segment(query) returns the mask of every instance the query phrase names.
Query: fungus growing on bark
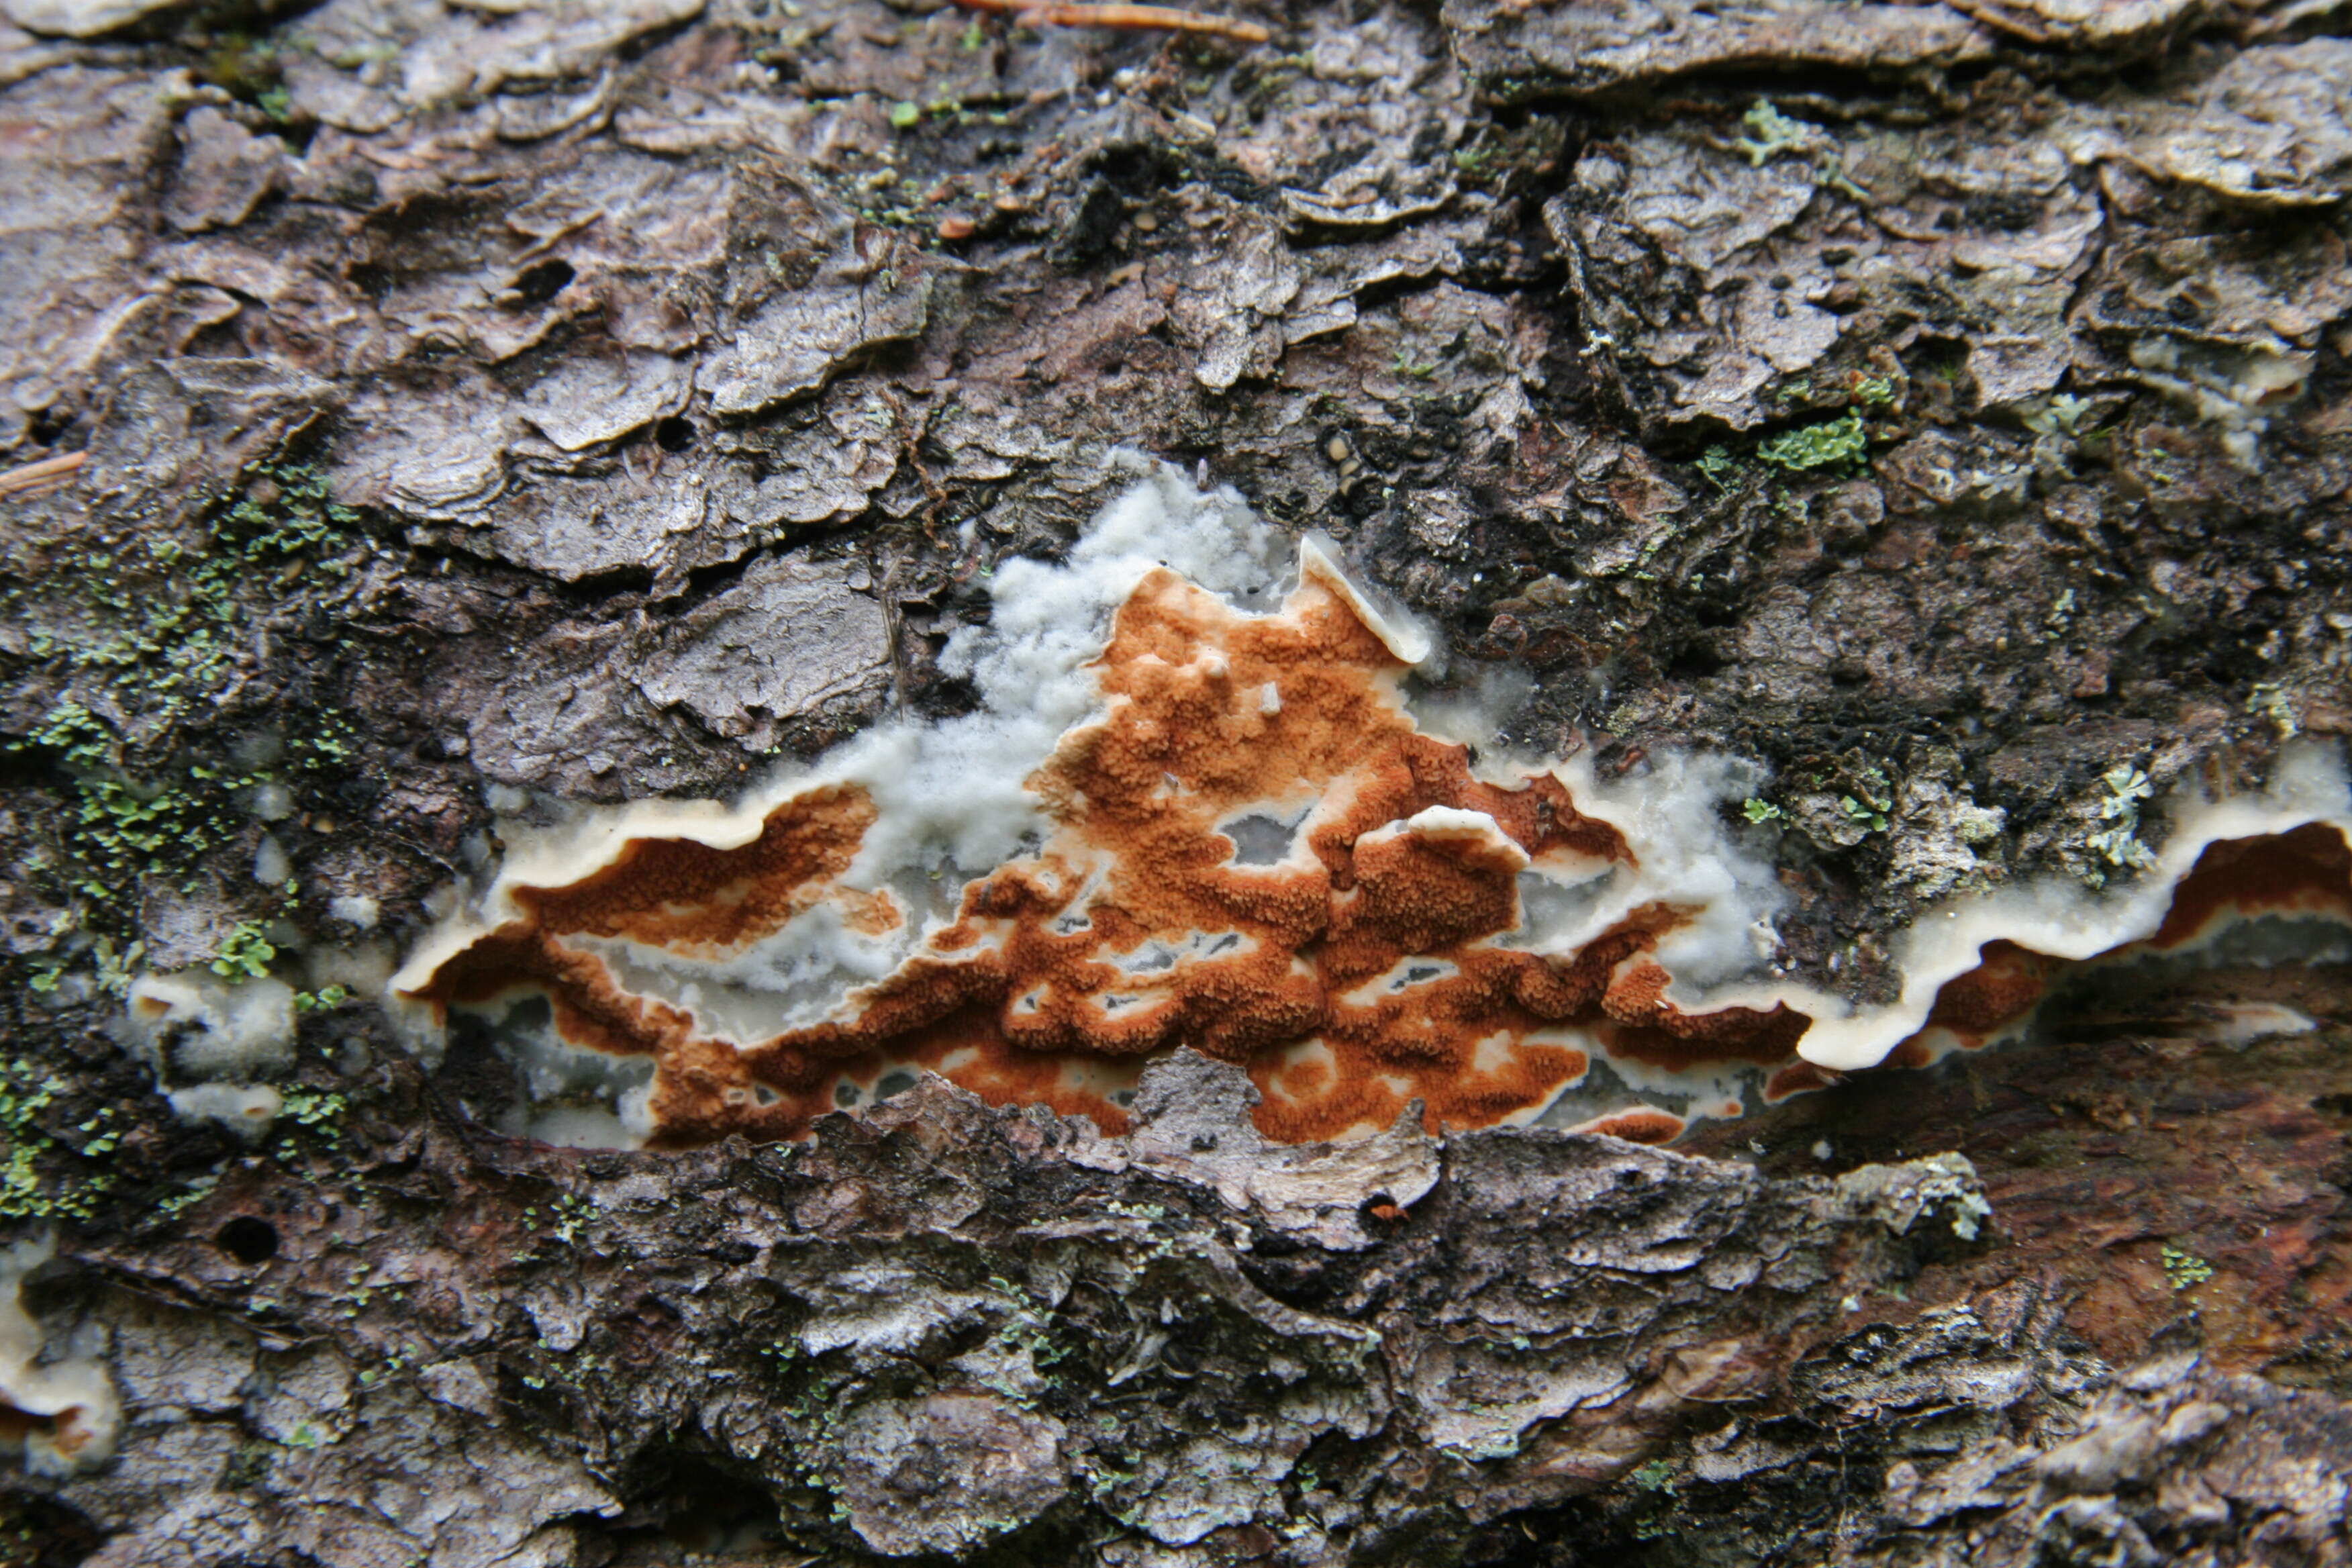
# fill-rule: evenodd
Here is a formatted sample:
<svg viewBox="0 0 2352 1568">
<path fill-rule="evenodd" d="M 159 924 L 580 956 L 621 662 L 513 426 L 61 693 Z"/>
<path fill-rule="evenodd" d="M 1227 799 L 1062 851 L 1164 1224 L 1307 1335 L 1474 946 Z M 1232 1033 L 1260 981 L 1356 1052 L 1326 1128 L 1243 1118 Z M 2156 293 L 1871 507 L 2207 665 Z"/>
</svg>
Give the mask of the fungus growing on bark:
<svg viewBox="0 0 2352 1568">
<path fill-rule="evenodd" d="M 1887 1058 L 1920 1063 L 2015 1026 L 2061 965 L 2128 942 L 2171 952 L 2201 939 L 2228 910 L 2352 914 L 2340 775 L 2307 758 L 2268 795 L 2219 804 L 2177 826 L 2163 859 L 2132 891 L 2095 900 L 2033 889 L 1949 907 L 1915 931 L 1897 1001 L 1857 1013 L 1824 994 L 1753 980 L 1778 889 L 1719 826 L 1726 769 L 1669 759 L 1633 791 L 1603 789 L 1585 767 L 1480 768 L 1468 746 L 1420 727 L 1401 684 L 1427 642 L 1373 605 L 1313 540 L 1299 548 L 1296 586 L 1275 603 L 1280 540 L 1239 508 L 1160 470 L 1103 516 L 1059 567 L 1009 562 L 995 581 L 996 622 L 949 649 L 988 704 L 970 718 L 877 731 L 813 776 L 777 784 L 734 808 L 635 807 L 518 852 L 475 910 L 415 956 L 394 987 L 437 1022 L 457 1008 L 497 1021 L 544 1106 L 517 1130 L 581 1141 L 797 1137 L 823 1111 L 865 1102 L 928 1068 L 998 1102 L 1040 1102 L 1117 1131 L 1143 1064 L 1184 1046 L 1245 1065 L 1261 1091 L 1260 1130 L 1281 1141 L 1332 1140 L 1386 1127 L 1415 1100 L 1436 1129 L 1541 1119 L 1652 1142 Z M 579 1102 L 616 1097 L 618 1118 Z"/>
<path fill-rule="evenodd" d="M 101 1465 L 112 1453 L 119 1419 L 119 1406 L 104 1367 L 94 1359 L 67 1355 L 44 1356 L 43 1331 L 20 1301 L 22 1281 L 53 1256 L 53 1242 L 45 1236 L 0 1247 L 0 1451 L 18 1453 L 27 1471 L 37 1476 L 64 1477 Z"/>
</svg>

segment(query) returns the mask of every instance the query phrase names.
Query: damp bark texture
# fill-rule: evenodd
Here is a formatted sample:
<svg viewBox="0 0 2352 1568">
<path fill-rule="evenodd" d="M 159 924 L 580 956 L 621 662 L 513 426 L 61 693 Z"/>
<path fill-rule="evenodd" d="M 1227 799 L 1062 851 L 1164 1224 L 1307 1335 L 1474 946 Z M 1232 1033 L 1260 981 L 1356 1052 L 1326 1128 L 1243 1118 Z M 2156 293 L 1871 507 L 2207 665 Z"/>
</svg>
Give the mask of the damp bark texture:
<svg viewBox="0 0 2352 1568">
<path fill-rule="evenodd" d="M 495 867 L 499 814 L 728 790 L 892 714 L 950 714 L 971 700 L 938 658 L 1000 559 L 1059 552 L 1147 452 L 1237 489 L 1281 528 L 1316 528 L 1442 634 L 1434 697 L 1517 693 L 1503 743 L 1633 777 L 1675 747 L 1758 763 L 1754 837 L 1789 890 L 1772 963 L 1867 1002 L 1886 995 L 1891 940 L 1928 900 L 2021 879 L 2117 878 L 2111 769 L 2166 788 L 2258 785 L 2288 738 L 2352 730 L 2352 8 L 2316 0 L 1253 5 L 1272 40 L 1024 25 L 923 0 L 332 0 L 315 5 L 0 0 L 0 1238 L 56 1237 L 20 1294 L 47 1363 L 102 1365 L 121 1409 L 112 1458 L 68 1472 L 0 1455 L 0 1561 L 52 1565 L 1211 1564 L 2344 1564 L 2352 1559 L 2352 994 L 2343 964 L 2210 970 L 2069 997 L 2023 1046 L 1847 1083 L 1656 1150 L 1559 1132 L 1394 1131 L 1344 1148 L 1264 1144 L 1237 1072 L 1192 1057 L 1154 1069 L 1126 1137 L 923 1083 L 798 1145 L 590 1153 L 503 1136 L 515 1069 L 467 1038 L 424 1066 L 364 1000 L 453 881 Z M 275 1102 L 184 1121 L 114 1025 L 134 976 L 194 968 L 296 990 L 296 1042 L 259 1066 Z M 61 1418 L 0 1409 L 7 1454 Z M 2251 1006 L 2316 1026 L 2248 1041 Z"/>
</svg>

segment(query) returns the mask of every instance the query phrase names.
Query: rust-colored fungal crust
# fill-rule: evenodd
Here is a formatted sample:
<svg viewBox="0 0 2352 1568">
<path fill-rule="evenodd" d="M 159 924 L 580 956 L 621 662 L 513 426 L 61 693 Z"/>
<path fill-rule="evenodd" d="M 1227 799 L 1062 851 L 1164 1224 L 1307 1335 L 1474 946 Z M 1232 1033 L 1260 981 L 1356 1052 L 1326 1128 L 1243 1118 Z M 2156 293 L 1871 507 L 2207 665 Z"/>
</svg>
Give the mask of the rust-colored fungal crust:
<svg viewBox="0 0 2352 1568">
<path fill-rule="evenodd" d="M 1650 1107 L 1636 1107 L 1603 1115 L 1582 1124 L 1576 1131 L 1613 1136 L 1630 1142 L 1655 1145 L 1669 1144 L 1684 1133 L 1688 1124 L 1679 1116 Z"/>
<path fill-rule="evenodd" d="M 2282 833 L 2252 838 L 2219 841 L 2208 847 L 2175 890 L 2169 912 L 2148 945 L 2159 951 L 2176 950 L 2200 940 L 2229 921 L 2253 916 L 2315 918 L 2352 923 L 2352 853 L 2342 833 L 2326 823 L 2313 823 Z"/>
<path fill-rule="evenodd" d="M 1927 1017 L 1927 1027 L 1948 1029 L 1966 1048 L 1979 1048 L 2030 1013 L 2046 993 L 2053 975 L 2066 966 L 2063 963 L 2007 941 L 1994 941 L 1980 948 L 1979 965 L 1945 984 L 1939 990 Z"/>
<path fill-rule="evenodd" d="M 568 887 L 517 889 L 516 899 L 541 929 L 564 934 L 627 938 L 686 955 L 716 957 L 773 933 L 824 899 L 839 903 L 851 927 L 872 933 L 897 926 L 902 920 L 888 894 L 857 895 L 838 885 L 876 816 L 864 791 L 839 786 L 808 792 L 771 814 L 757 839 L 739 848 L 721 851 L 688 839 L 634 839 L 612 864 Z"/>
<path fill-rule="evenodd" d="M 875 809 L 854 784 L 809 791 L 774 807 L 754 842 L 729 850 L 677 839 L 634 839 L 610 865 L 565 886 L 516 889 L 516 916 L 442 963 L 413 994 L 445 1006 L 543 994 L 570 1044 L 655 1059 L 652 1114 L 658 1142 L 797 1135 L 851 1083 L 871 1085 L 893 1067 L 927 1067 L 998 1102 L 1039 1102 L 1123 1128 L 1118 1100 L 1149 1058 L 1185 1045 L 1248 1066 L 1264 1094 L 1258 1123 L 1277 1140 L 1326 1140 L 1387 1124 L 1417 1099 L 1432 1128 L 1480 1126 L 1532 1114 L 1588 1071 L 1590 1042 L 1659 1068 L 1785 1060 L 1807 1020 L 1785 1008 L 1686 1014 L 1664 999 L 1667 975 L 1648 955 L 1690 912 L 1660 903 L 1637 907 L 1570 954 L 1530 952 L 1500 941 L 1520 925 L 1519 877 L 1532 869 L 1570 885 L 1634 866 L 1626 840 L 1545 773 L 1507 787 L 1473 778 L 1465 749 L 1419 732 L 1395 692 L 1403 665 L 1339 595 L 1310 574 L 1277 615 L 1248 615 L 1161 569 L 1133 590 L 1096 666 L 1104 716 L 1069 732 L 1029 782 L 1055 829 L 1041 850 L 966 885 L 954 915 L 882 980 L 850 992 L 824 1021 L 752 1039 L 722 1038 L 687 998 L 633 994 L 607 959 L 616 942 L 713 963 L 736 956 L 827 902 L 851 930 L 885 931 L 904 918 L 887 891 L 845 882 Z"/>
<path fill-rule="evenodd" d="M 1397 694 L 1403 663 L 1334 584 L 1309 572 L 1278 614 L 1247 614 L 1160 568 L 1133 589 L 1095 667 L 1102 715 L 1069 731 L 1027 782 L 1051 828 L 1041 848 L 964 885 L 952 914 L 919 936 L 887 886 L 853 886 L 853 868 L 877 814 L 872 795 L 853 782 L 811 788 L 776 805 L 751 843 L 723 850 L 685 838 L 640 838 L 578 881 L 511 889 L 514 916 L 442 963 L 411 994 L 443 1008 L 544 994 L 565 1042 L 653 1060 L 652 1139 L 677 1145 L 730 1134 L 787 1139 L 900 1068 L 928 1068 L 997 1103 L 1036 1102 L 1123 1131 L 1123 1101 L 1147 1059 L 1184 1046 L 1246 1066 L 1262 1092 L 1258 1126 L 1278 1141 L 1333 1140 L 1386 1125 L 1417 1100 L 1432 1130 L 1481 1127 L 1538 1115 L 1601 1053 L 1633 1085 L 1689 1086 L 1695 1117 L 1739 1114 L 1722 1086 L 1752 1070 L 1767 1101 L 1831 1086 L 1840 1075 L 1794 1057 L 1810 1018 L 1786 1005 L 1686 1010 L 1670 1002 L 1660 943 L 1698 911 L 1664 901 L 1633 904 L 1564 952 L 1536 952 L 1521 929 L 1520 882 L 1529 872 L 1567 887 L 1641 870 L 1620 829 L 1581 810 L 1552 773 L 1502 785 L 1474 777 L 1465 748 L 1420 732 Z M 2231 913 L 2317 913 L 2352 921 L 2352 858 L 2335 828 L 2318 826 L 2269 837 L 2214 843 L 2181 884 L 2162 931 L 2110 956 L 2183 947 Z M 820 916 L 866 939 L 898 936 L 906 957 L 811 1023 L 745 1030 L 740 962 L 797 922 Z M 1913 1067 L 1994 1039 L 2027 1017 L 2067 963 L 2006 942 L 1990 942 L 1885 1061 Z M 1584 1125 L 1647 1142 L 1679 1137 L 1686 1118 L 1638 1105 Z M 700 972 L 711 978 L 641 994 L 624 976 Z M 738 990 L 726 1026 L 704 1010 L 705 994 Z M 651 968 L 614 958 L 633 952 L 661 957 Z"/>
<path fill-rule="evenodd" d="M 2282 833 L 2211 842 L 2173 889 L 2168 912 L 2156 932 L 2145 941 L 2121 944 L 2090 963 L 2126 963 L 2189 950 L 2233 922 L 2263 918 L 2319 920 L 2352 925 L 2352 852 L 2339 829 L 2314 822 Z M 1984 944 L 1978 965 L 1942 985 L 1922 1031 L 1897 1045 L 1884 1065 L 1921 1067 L 1937 1058 L 1938 1046 L 1979 1049 L 2024 1021 L 2062 976 L 2079 966 L 2005 940 Z M 1803 1063 L 1775 1075 L 1768 1083 L 1768 1100 L 1815 1087 L 1802 1077 L 1822 1070 Z"/>
</svg>

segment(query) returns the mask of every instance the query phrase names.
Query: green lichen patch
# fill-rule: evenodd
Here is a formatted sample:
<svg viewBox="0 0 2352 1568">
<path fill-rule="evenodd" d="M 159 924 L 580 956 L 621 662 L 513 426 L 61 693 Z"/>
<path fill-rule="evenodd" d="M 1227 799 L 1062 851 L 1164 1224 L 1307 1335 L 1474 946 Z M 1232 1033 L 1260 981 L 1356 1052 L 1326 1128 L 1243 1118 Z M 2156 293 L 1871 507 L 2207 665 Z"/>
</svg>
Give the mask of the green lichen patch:
<svg viewBox="0 0 2352 1568">
<path fill-rule="evenodd" d="M 0 1220 L 88 1219 L 115 1182 L 117 1174 L 106 1163 L 121 1138 L 111 1127 L 112 1112 L 103 1110 L 76 1124 L 59 1126 L 58 1115 L 69 1086 L 59 1077 L 21 1058 L 0 1063 Z"/>
<path fill-rule="evenodd" d="M 1867 454 L 1868 439 L 1860 413 L 1851 409 L 1840 418 L 1783 433 L 1759 445 L 1757 455 L 1760 460 L 1791 473 L 1858 464 Z"/>
<path fill-rule="evenodd" d="M 2171 1245 L 2166 1245 L 2161 1248 L 2160 1261 L 2168 1284 L 2176 1293 L 2185 1291 L 2210 1280 L 2216 1272 L 2210 1263 L 2191 1252 Z"/>
<path fill-rule="evenodd" d="M 66 953 L 98 963 L 100 981 L 113 990 L 137 963 L 140 897 L 151 887 L 194 892 L 215 856 L 234 847 L 249 855 L 254 821 L 291 808 L 256 809 L 260 800 L 291 801 L 310 780 L 341 770 L 352 756 L 357 727 L 329 709 L 278 706 L 265 746 L 233 730 L 231 716 L 266 690 L 294 617 L 311 614 L 345 589 L 362 546 L 352 532 L 356 515 L 330 499 L 324 475 L 307 464 L 263 463 L 201 525 L 182 531 L 129 528 L 73 542 L 75 565 L 0 591 L 0 616 L 24 628 L 4 661 L 19 700 L 37 703 L 5 750 L 34 767 L 59 806 L 25 867 L 29 880 L 61 914 L 58 936 Z M 264 930 L 274 906 L 228 928 L 214 958 L 222 974 L 263 973 L 273 954 Z M 54 984 L 59 966 L 54 958 L 37 966 L 34 981 Z M 286 733 L 287 709 L 301 715 Z"/>
<path fill-rule="evenodd" d="M 2109 867 L 2125 871 L 2139 870 L 2155 863 L 2155 854 L 2138 837 L 2141 806 L 2155 792 L 2147 773 L 2128 763 L 2107 771 L 2101 778 L 2106 793 L 2099 804 L 2099 816 L 2107 826 L 2087 836 L 2084 845 Z M 2095 884 L 2105 881 L 2105 871 L 2095 869 L 2089 876 Z"/>
</svg>

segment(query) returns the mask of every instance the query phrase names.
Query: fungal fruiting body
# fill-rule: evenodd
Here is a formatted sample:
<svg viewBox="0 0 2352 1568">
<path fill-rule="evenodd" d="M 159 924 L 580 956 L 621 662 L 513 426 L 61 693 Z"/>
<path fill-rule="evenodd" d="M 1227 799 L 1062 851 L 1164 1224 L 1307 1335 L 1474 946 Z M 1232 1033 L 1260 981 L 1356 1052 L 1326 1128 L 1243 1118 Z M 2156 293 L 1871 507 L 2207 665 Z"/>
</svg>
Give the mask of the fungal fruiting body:
<svg viewBox="0 0 2352 1568">
<path fill-rule="evenodd" d="M 1111 509 L 1059 568 L 1012 563 L 997 575 L 995 624 L 956 650 L 988 704 L 975 716 L 872 734 L 814 776 L 777 785 L 732 809 L 637 807 L 514 857 L 476 909 L 417 954 L 394 986 L 437 1022 L 462 1010 L 502 1031 L 550 1108 L 524 1129 L 547 1136 L 695 1142 L 734 1131 L 781 1139 L 926 1068 L 999 1102 L 1040 1102 L 1117 1131 L 1143 1064 L 1183 1046 L 1245 1065 L 1261 1090 L 1260 1129 L 1282 1141 L 1339 1139 L 1386 1126 L 1417 1100 L 1433 1128 L 1541 1120 L 1663 1142 L 1687 1123 L 1826 1082 L 1826 1073 L 1983 1043 L 2028 1013 L 2056 966 L 2128 942 L 2179 949 L 2250 899 L 2351 919 L 2340 777 L 2315 761 L 2283 793 L 2219 807 L 2171 840 L 2165 884 L 2107 901 L 2012 895 L 1942 911 L 1916 932 L 1901 999 L 1861 1014 L 1822 994 L 1754 981 L 1778 890 L 1770 872 L 1731 842 L 1714 806 L 1722 771 L 1685 758 L 1612 790 L 1574 766 L 1482 770 L 1469 747 L 1417 724 L 1401 684 L 1427 643 L 1378 608 L 1309 541 L 1288 595 L 1272 604 L 1279 542 L 1228 498 L 1203 496 L 1161 470 Z M 617 1098 L 618 1119 L 577 1101 Z"/>
<path fill-rule="evenodd" d="M 1038 1100 L 1114 1127 L 1142 1060 L 1184 1045 L 1250 1066 L 1265 1096 L 1261 1126 L 1278 1139 L 1326 1139 L 1389 1123 L 1416 1098 L 1441 1124 L 1482 1125 L 1539 1109 L 1588 1069 L 1591 1045 L 1673 1066 L 1696 1053 L 1768 1062 L 1786 1057 L 1805 1020 L 1782 1007 L 1686 1016 L 1663 997 L 1666 975 L 1648 956 L 1691 912 L 1663 900 L 1614 909 L 1568 952 L 1517 947 L 1523 878 L 1572 891 L 1639 869 L 1623 832 L 1579 810 L 1569 790 L 1549 772 L 1507 786 L 1474 778 L 1465 748 L 1420 733 L 1396 691 L 1405 665 L 1315 558 L 1278 613 L 1253 616 L 1156 567 L 1122 605 L 1096 668 L 1104 710 L 1069 731 L 1028 781 L 1051 827 L 1041 847 L 964 884 L 955 908 L 897 965 L 817 1021 L 769 1032 L 741 1029 L 715 990 L 793 923 L 822 918 L 848 934 L 885 937 L 910 917 L 887 886 L 859 886 L 851 872 L 876 806 L 853 783 L 806 789 L 770 809 L 755 839 L 730 850 L 683 840 L 632 839 L 611 865 L 566 886 L 514 888 L 518 914 L 439 964 L 415 994 L 443 1005 L 486 1005 L 526 984 L 548 994 L 565 1039 L 655 1060 L 651 1119 L 668 1136 L 798 1132 L 847 1079 L 868 1084 L 894 1065 L 929 1068 L 992 1099 Z M 655 963 L 707 970 L 697 990 L 654 997 L 629 984 Z"/>
<path fill-rule="evenodd" d="M 14 1453 L 32 1475 L 62 1478 L 96 1468 L 111 1456 L 120 1425 L 120 1405 L 104 1366 L 93 1356 L 55 1353 L 21 1300 L 21 1282 L 54 1255 L 54 1239 L 44 1233 L 0 1247 L 0 1452 Z"/>
</svg>

